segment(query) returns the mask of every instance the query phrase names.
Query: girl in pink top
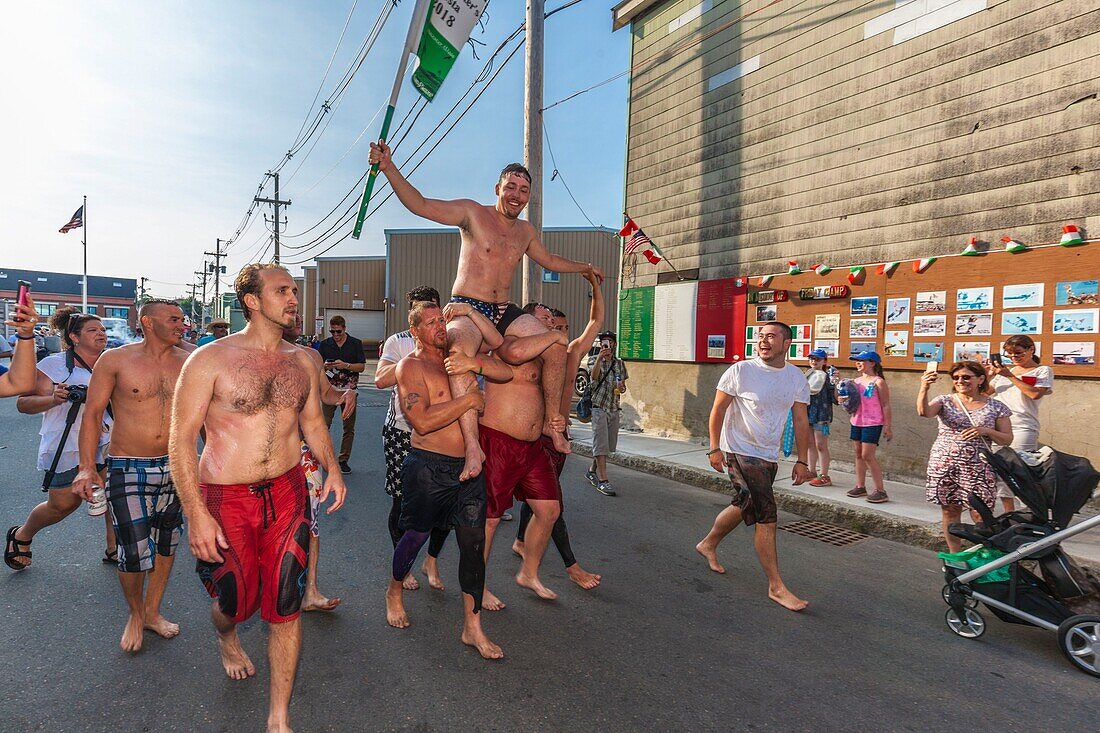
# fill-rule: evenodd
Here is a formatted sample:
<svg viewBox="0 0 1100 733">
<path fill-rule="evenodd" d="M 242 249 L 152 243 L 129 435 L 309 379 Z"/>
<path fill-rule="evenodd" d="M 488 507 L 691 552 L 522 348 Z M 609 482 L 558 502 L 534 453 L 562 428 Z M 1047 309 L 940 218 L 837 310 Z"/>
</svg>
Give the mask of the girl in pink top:
<svg viewBox="0 0 1100 733">
<path fill-rule="evenodd" d="M 869 503 L 883 503 L 890 500 L 884 488 L 881 466 L 876 454 L 882 436 L 888 441 L 892 440 L 891 414 L 889 390 L 885 380 L 879 355 L 873 351 L 865 351 L 853 357 L 859 375 L 850 388 L 859 390 L 859 406 L 851 418 L 851 437 L 855 456 L 857 486 L 846 493 L 850 497 L 865 497 Z M 874 491 L 868 494 L 865 484 L 868 468 L 874 483 Z"/>
</svg>

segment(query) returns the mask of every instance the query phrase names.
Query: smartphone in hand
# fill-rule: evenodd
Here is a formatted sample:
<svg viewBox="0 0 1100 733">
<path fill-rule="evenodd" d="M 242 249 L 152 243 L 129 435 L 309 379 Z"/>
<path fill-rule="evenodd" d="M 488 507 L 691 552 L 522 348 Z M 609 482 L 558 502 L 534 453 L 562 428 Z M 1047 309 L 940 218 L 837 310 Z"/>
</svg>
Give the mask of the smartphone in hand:
<svg viewBox="0 0 1100 733">
<path fill-rule="evenodd" d="M 938 361 L 931 361 L 927 363 L 925 371 L 927 373 L 938 373 Z"/>
<path fill-rule="evenodd" d="M 29 293 L 31 289 L 31 283 L 23 280 L 18 280 L 18 289 L 17 300 L 18 304 L 24 306 L 28 305 Z M 21 322 L 25 319 L 17 315 L 12 318 L 17 322 Z"/>
</svg>

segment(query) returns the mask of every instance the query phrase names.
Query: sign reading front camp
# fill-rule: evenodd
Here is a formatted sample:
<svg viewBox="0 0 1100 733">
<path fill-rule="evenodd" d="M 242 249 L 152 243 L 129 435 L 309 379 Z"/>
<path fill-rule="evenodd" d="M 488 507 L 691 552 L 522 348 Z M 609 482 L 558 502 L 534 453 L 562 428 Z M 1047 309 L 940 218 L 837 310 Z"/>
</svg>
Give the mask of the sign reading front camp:
<svg viewBox="0 0 1100 733">
<path fill-rule="evenodd" d="M 475 25 L 484 11 L 486 0 L 432 0 L 429 12 L 417 53 L 419 64 L 413 74 L 413 84 L 426 99 L 432 101 L 462 49 L 467 42 Z"/>
</svg>

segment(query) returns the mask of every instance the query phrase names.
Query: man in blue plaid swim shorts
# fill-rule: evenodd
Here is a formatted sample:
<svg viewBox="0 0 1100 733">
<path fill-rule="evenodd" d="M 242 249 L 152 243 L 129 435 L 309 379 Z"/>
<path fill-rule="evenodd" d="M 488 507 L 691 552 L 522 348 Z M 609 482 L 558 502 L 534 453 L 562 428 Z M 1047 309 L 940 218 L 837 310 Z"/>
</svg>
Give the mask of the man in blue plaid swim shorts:
<svg viewBox="0 0 1100 733">
<path fill-rule="evenodd" d="M 106 493 L 110 515 L 118 541 L 117 570 L 130 614 L 119 645 L 124 651 L 136 652 L 142 648 L 144 630 L 148 629 L 167 639 L 177 635 L 180 627 L 161 616 L 160 607 L 181 533 L 183 516 L 168 464 L 169 423 L 175 386 L 188 353 L 179 347 L 185 330 L 182 309 L 173 301 L 153 300 L 143 304 L 138 314 L 145 340 L 106 351 L 93 366 L 81 430 L 89 433 L 80 439 L 80 469 L 72 490 L 89 500 L 100 482 L 95 466 L 95 449 L 104 412 L 111 409 L 114 419 L 108 462 Z"/>
</svg>

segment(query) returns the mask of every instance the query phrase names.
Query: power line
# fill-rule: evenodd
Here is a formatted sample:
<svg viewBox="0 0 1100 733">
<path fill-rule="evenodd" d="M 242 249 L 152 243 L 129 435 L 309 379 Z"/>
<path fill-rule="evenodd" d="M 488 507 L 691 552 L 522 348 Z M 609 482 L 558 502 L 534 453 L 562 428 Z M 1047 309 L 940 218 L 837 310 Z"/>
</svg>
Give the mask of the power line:
<svg viewBox="0 0 1100 733">
<path fill-rule="evenodd" d="M 320 94 L 342 42 L 358 3 L 358 0 L 353 0 L 350 10 L 341 31 L 327 65 L 321 81 L 318 85 L 315 95 L 309 106 L 311 111 L 319 98 Z M 308 122 L 309 118 L 308 112 L 297 134 L 295 141 L 300 137 Z"/>
<path fill-rule="evenodd" d="M 405 174 L 406 178 L 410 177 L 427 159 L 471 109 L 504 69 L 508 63 L 523 46 L 522 42 L 516 46 L 469 104 L 425 154 L 423 158 L 410 170 Z M 323 255 L 352 235 L 350 231 L 319 252 L 303 260 L 284 263 L 291 265 L 304 264 L 317 257 Z M 389 193 L 367 214 L 368 218 L 377 212 L 394 194 L 392 187 Z M 421 147 L 434 135 L 434 131 L 421 143 Z M 417 151 L 413 152 L 414 157 Z"/>
</svg>

